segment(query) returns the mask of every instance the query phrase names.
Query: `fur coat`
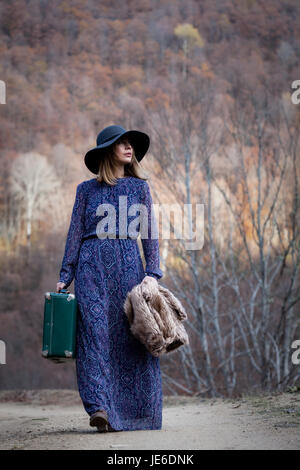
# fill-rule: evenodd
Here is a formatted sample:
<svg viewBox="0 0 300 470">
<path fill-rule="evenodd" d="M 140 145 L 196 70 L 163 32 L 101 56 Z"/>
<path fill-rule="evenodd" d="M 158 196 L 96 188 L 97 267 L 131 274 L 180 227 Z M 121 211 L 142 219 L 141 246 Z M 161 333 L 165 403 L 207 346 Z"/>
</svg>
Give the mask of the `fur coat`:
<svg viewBox="0 0 300 470">
<path fill-rule="evenodd" d="M 159 356 L 164 353 L 168 353 L 189 342 L 187 333 L 182 323 L 187 317 L 185 310 L 180 302 L 168 289 L 163 287 L 158 283 L 157 279 L 151 276 L 145 276 L 142 282 L 134 287 L 127 294 L 124 304 L 124 310 L 128 319 L 132 334 L 143 343 L 147 350 L 154 356 Z"/>
</svg>

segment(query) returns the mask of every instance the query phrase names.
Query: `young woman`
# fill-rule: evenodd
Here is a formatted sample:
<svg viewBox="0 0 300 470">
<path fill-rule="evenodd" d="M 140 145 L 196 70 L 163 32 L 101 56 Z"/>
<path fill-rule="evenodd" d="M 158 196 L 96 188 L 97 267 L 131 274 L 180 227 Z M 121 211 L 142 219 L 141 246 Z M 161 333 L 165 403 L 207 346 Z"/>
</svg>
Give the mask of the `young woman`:
<svg viewBox="0 0 300 470">
<path fill-rule="evenodd" d="M 96 146 L 85 155 L 85 165 L 97 176 L 78 185 L 59 278 L 56 291 L 67 288 L 75 277 L 75 293 L 79 308 L 77 332 L 76 372 L 79 392 L 85 409 L 90 416 L 90 425 L 97 427 L 99 432 L 127 430 L 162 429 L 162 384 L 159 358 L 152 356 L 132 334 L 123 307 L 127 293 L 147 275 L 160 279 L 163 275 L 160 266 L 159 246 L 156 221 L 152 209 L 152 199 L 148 183 L 140 174 L 140 162 L 149 148 L 150 139 L 145 133 L 138 131 L 127 131 L 119 126 L 109 126 L 99 133 Z M 146 264 L 144 269 L 138 245 L 137 238 L 141 224 L 137 224 L 137 219 L 142 222 L 141 238 Z M 142 204 L 146 211 L 140 220 L 139 213 L 129 211 L 132 204 Z"/>
</svg>

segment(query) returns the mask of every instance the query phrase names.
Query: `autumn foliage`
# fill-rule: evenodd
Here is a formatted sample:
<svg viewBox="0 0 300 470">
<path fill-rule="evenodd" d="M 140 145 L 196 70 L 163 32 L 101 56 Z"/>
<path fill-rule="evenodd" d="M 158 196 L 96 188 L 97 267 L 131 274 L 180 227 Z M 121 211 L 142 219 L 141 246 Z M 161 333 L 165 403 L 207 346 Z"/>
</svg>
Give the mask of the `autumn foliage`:
<svg viewBox="0 0 300 470">
<path fill-rule="evenodd" d="M 300 121 L 299 107 L 290 104 L 291 82 L 300 78 L 300 3 L 294 0 L 202 0 L 64 0 L 56 3 L 46 0 L 3 0 L 0 5 L 0 79 L 6 83 L 6 105 L 0 105 L 0 210 L 1 218 L 0 249 L 0 339 L 6 339 L 9 365 L 0 367 L 0 388 L 75 387 L 74 368 L 61 365 L 60 369 L 40 358 L 43 299 L 44 292 L 55 288 L 77 181 L 93 177 L 83 165 L 83 154 L 93 146 L 98 132 L 107 125 L 118 124 L 128 128 L 143 129 L 151 135 L 150 155 L 145 165 L 153 176 L 154 195 L 168 202 L 176 196 L 180 203 L 203 201 L 212 210 L 211 229 L 207 226 L 205 250 L 186 259 L 186 254 L 176 244 L 162 245 L 162 255 L 171 289 L 181 289 L 188 311 L 193 312 L 190 329 L 195 361 L 182 357 L 187 377 L 183 389 L 166 377 L 165 390 L 181 393 L 236 394 L 258 384 L 276 388 L 279 382 L 275 372 L 266 372 L 270 363 L 281 377 L 287 374 L 289 341 L 299 330 L 298 326 L 283 334 L 283 324 L 294 325 L 293 301 L 298 302 L 299 274 L 291 274 L 299 259 L 291 248 L 290 237 L 294 237 L 293 248 L 299 244 L 297 192 L 296 134 Z M 277 284 L 251 309 L 253 322 L 272 303 L 273 320 L 278 326 L 270 348 L 285 348 L 283 363 L 277 367 L 274 357 L 263 351 L 269 329 L 256 341 L 254 324 L 245 332 L 235 315 L 245 307 L 252 308 L 249 290 L 256 281 L 263 290 L 266 245 L 272 248 L 272 260 L 281 259 L 281 279 L 274 277 Z M 255 224 L 258 219 L 266 222 L 266 232 L 272 242 L 261 245 L 261 232 Z M 177 362 L 170 360 L 165 369 L 180 381 Z M 235 369 L 230 371 L 233 350 L 242 356 Z M 217 279 L 225 283 L 221 303 L 217 297 Z M 249 253 L 259 268 L 259 280 L 253 273 Z M 274 199 L 277 205 L 271 215 L 272 225 L 267 224 Z M 206 326 L 204 311 L 213 303 Z M 262 349 L 258 359 L 253 351 L 257 344 Z M 262 205 L 259 196 L 262 187 L 266 197 Z M 216 330 L 225 336 L 216 343 Z M 291 303 L 284 303 L 287 295 L 292 295 Z"/>
</svg>

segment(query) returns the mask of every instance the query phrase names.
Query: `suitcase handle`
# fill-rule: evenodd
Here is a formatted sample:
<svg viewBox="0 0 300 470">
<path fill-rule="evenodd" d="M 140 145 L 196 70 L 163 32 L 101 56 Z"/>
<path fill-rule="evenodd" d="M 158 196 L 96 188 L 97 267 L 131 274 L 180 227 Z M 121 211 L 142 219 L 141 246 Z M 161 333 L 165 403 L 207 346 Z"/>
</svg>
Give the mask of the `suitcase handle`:
<svg viewBox="0 0 300 470">
<path fill-rule="evenodd" d="M 61 289 L 59 293 L 69 293 L 71 292 L 64 288 L 62 289 Z"/>
</svg>

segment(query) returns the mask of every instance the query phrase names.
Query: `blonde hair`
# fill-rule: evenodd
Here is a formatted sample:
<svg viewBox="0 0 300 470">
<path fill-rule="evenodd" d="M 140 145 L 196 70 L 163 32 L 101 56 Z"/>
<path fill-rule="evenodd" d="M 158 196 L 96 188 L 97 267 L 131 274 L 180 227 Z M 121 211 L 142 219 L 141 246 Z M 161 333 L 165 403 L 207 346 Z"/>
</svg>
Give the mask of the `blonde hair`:
<svg viewBox="0 0 300 470">
<path fill-rule="evenodd" d="M 104 155 L 101 156 L 99 163 L 99 169 L 96 178 L 100 183 L 103 181 L 108 184 L 113 185 L 117 184 L 118 179 L 114 176 L 116 168 L 117 156 L 115 152 L 115 144 L 112 144 L 107 150 Z M 138 160 L 136 158 L 135 153 L 132 147 L 132 158 L 130 163 L 124 165 L 124 176 L 132 176 L 140 179 L 147 180 L 149 177 L 142 173 L 144 171 Z"/>
</svg>

